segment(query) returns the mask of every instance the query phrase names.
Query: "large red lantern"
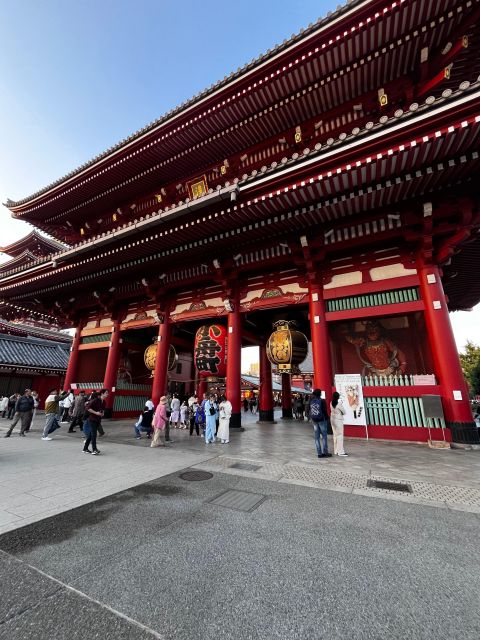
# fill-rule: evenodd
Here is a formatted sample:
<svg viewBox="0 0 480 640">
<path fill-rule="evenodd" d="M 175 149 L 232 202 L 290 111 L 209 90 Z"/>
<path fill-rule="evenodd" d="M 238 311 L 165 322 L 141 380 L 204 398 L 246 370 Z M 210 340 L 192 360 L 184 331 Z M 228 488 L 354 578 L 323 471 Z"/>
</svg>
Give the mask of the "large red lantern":
<svg viewBox="0 0 480 640">
<path fill-rule="evenodd" d="M 221 325 L 204 325 L 197 330 L 195 338 L 194 353 L 194 361 L 197 371 L 201 377 L 226 377 L 227 347 L 227 329 Z"/>
</svg>

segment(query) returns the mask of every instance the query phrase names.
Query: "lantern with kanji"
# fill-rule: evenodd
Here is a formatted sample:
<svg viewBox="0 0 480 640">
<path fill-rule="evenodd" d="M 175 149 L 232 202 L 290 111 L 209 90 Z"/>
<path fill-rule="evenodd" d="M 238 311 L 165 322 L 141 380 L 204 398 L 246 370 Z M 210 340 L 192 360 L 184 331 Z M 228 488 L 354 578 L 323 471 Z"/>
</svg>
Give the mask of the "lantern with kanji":
<svg viewBox="0 0 480 640">
<path fill-rule="evenodd" d="M 144 353 L 144 361 L 147 368 L 152 372 L 151 375 L 153 378 L 153 373 L 155 369 L 157 348 L 157 343 L 155 339 L 155 342 L 148 347 L 147 348 Z M 168 371 L 172 371 L 175 367 L 178 357 L 175 349 L 173 345 L 170 345 L 169 349 L 168 364 Z"/>
<path fill-rule="evenodd" d="M 266 347 L 267 357 L 272 364 L 276 365 L 279 373 L 291 373 L 293 367 L 304 361 L 308 353 L 308 341 L 305 335 L 293 328 L 295 322 L 289 321 L 279 321 L 273 325 L 277 328 L 268 339 Z"/>
<path fill-rule="evenodd" d="M 227 331 L 225 327 L 221 325 L 204 325 L 197 330 L 195 338 L 194 353 L 194 360 L 195 366 L 199 375 L 204 378 L 211 377 L 226 377 L 227 343 Z"/>
</svg>

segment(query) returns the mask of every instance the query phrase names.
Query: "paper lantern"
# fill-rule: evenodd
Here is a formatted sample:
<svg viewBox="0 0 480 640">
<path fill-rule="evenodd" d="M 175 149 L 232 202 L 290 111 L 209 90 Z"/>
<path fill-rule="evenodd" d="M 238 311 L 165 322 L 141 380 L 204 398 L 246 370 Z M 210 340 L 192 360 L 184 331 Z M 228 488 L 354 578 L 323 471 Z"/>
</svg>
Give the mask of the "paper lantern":
<svg viewBox="0 0 480 640">
<path fill-rule="evenodd" d="M 308 353 L 308 340 L 304 334 L 294 329 L 290 329 L 291 322 L 287 321 L 281 321 L 275 324 L 276 330 L 272 333 L 267 342 L 266 349 L 268 359 L 272 364 L 276 365 L 279 373 L 290 373 L 293 367 L 304 361 Z"/>
<path fill-rule="evenodd" d="M 197 330 L 195 338 L 194 353 L 194 361 L 196 369 L 200 376 L 204 378 L 211 377 L 226 377 L 227 337 L 227 329 L 221 325 L 204 325 Z"/>
<path fill-rule="evenodd" d="M 144 361 L 147 368 L 152 372 L 152 377 L 155 369 L 157 348 L 157 343 L 156 341 L 146 349 L 144 353 Z M 178 357 L 175 349 L 173 345 L 170 345 L 169 349 L 168 364 L 168 371 L 172 371 L 175 367 Z"/>
</svg>

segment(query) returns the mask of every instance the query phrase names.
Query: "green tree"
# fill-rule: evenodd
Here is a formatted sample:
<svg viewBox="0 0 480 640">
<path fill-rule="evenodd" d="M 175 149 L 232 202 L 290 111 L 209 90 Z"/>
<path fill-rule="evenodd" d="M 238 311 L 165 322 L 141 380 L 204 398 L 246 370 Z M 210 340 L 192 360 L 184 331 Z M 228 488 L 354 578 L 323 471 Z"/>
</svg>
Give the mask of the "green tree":
<svg viewBox="0 0 480 640">
<path fill-rule="evenodd" d="M 480 395 L 480 362 L 472 369 L 471 376 L 471 388 L 470 386 L 471 392 L 475 395 Z"/>
<path fill-rule="evenodd" d="M 478 377 L 480 374 L 480 347 L 471 341 L 467 341 L 464 352 L 459 354 L 459 356 L 464 376 L 468 384 L 470 391 L 475 394 L 480 394 L 480 389 L 478 386 L 479 381 Z M 476 372 L 474 376 L 474 371 Z"/>
</svg>

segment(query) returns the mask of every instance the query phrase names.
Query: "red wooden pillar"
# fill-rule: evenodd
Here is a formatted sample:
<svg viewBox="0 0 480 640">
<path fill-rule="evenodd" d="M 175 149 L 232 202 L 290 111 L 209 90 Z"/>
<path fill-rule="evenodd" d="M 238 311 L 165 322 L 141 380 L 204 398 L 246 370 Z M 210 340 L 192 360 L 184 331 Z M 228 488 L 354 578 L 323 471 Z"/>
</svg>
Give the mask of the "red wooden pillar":
<svg viewBox="0 0 480 640">
<path fill-rule="evenodd" d="M 259 347 L 260 365 L 260 382 L 259 405 L 259 422 L 274 422 L 274 408 L 272 382 L 272 375 L 271 364 L 268 359 L 265 344 L 262 343 Z"/>
<path fill-rule="evenodd" d="M 152 400 L 155 405 L 158 405 L 160 398 L 166 393 L 167 387 L 168 361 L 170 344 L 171 330 L 169 311 L 167 310 L 161 314 L 162 320 L 159 326 L 157 341 L 157 347 L 154 373 L 152 391 Z"/>
<path fill-rule="evenodd" d="M 230 421 L 230 428 L 243 430 L 241 426 L 241 318 L 239 306 L 239 297 L 237 293 L 232 301 L 232 310 L 228 312 L 227 360 L 226 389 L 226 396 L 232 405 L 232 415 Z"/>
<path fill-rule="evenodd" d="M 293 418 L 292 405 L 291 382 L 291 375 L 286 373 L 281 375 L 282 385 L 282 418 Z"/>
<path fill-rule="evenodd" d="M 121 335 L 120 328 L 121 320 L 115 320 L 112 328 L 112 332 L 105 373 L 103 384 L 103 387 L 108 390 L 109 394 L 105 400 L 105 417 L 112 417 L 112 409 L 113 409 L 120 356 L 120 351 Z"/>
<path fill-rule="evenodd" d="M 435 368 L 435 372 L 442 388 L 442 400 L 446 422 L 452 433 L 453 442 L 470 443 L 479 443 L 479 437 L 472 415 L 467 386 L 463 376 L 453 332 L 450 321 L 447 303 L 444 292 L 439 268 L 435 265 L 425 265 L 420 257 L 418 264 L 418 272 L 420 283 L 420 292 L 425 305 L 424 311 L 428 337 Z"/>
<path fill-rule="evenodd" d="M 70 389 L 72 383 L 76 382 L 76 378 L 78 369 L 79 355 L 79 347 L 81 340 L 81 332 L 83 327 L 83 323 L 80 323 L 76 329 L 76 331 L 70 350 L 70 355 L 67 370 L 65 376 L 64 382 L 63 389 L 66 390 Z"/>
<path fill-rule="evenodd" d="M 313 386 L 316 389 L 322 389 L 325 393 L 327 405 L 329 405 L 331 399 L 332 387 L 332 372 L 330 348 L 327 323 L 325 317 L 325 309 L 323 293 L 323 285 L 320 283 L 309 281 L 309 310 L 311 334 L 314 375 Z"/>
</svg>

